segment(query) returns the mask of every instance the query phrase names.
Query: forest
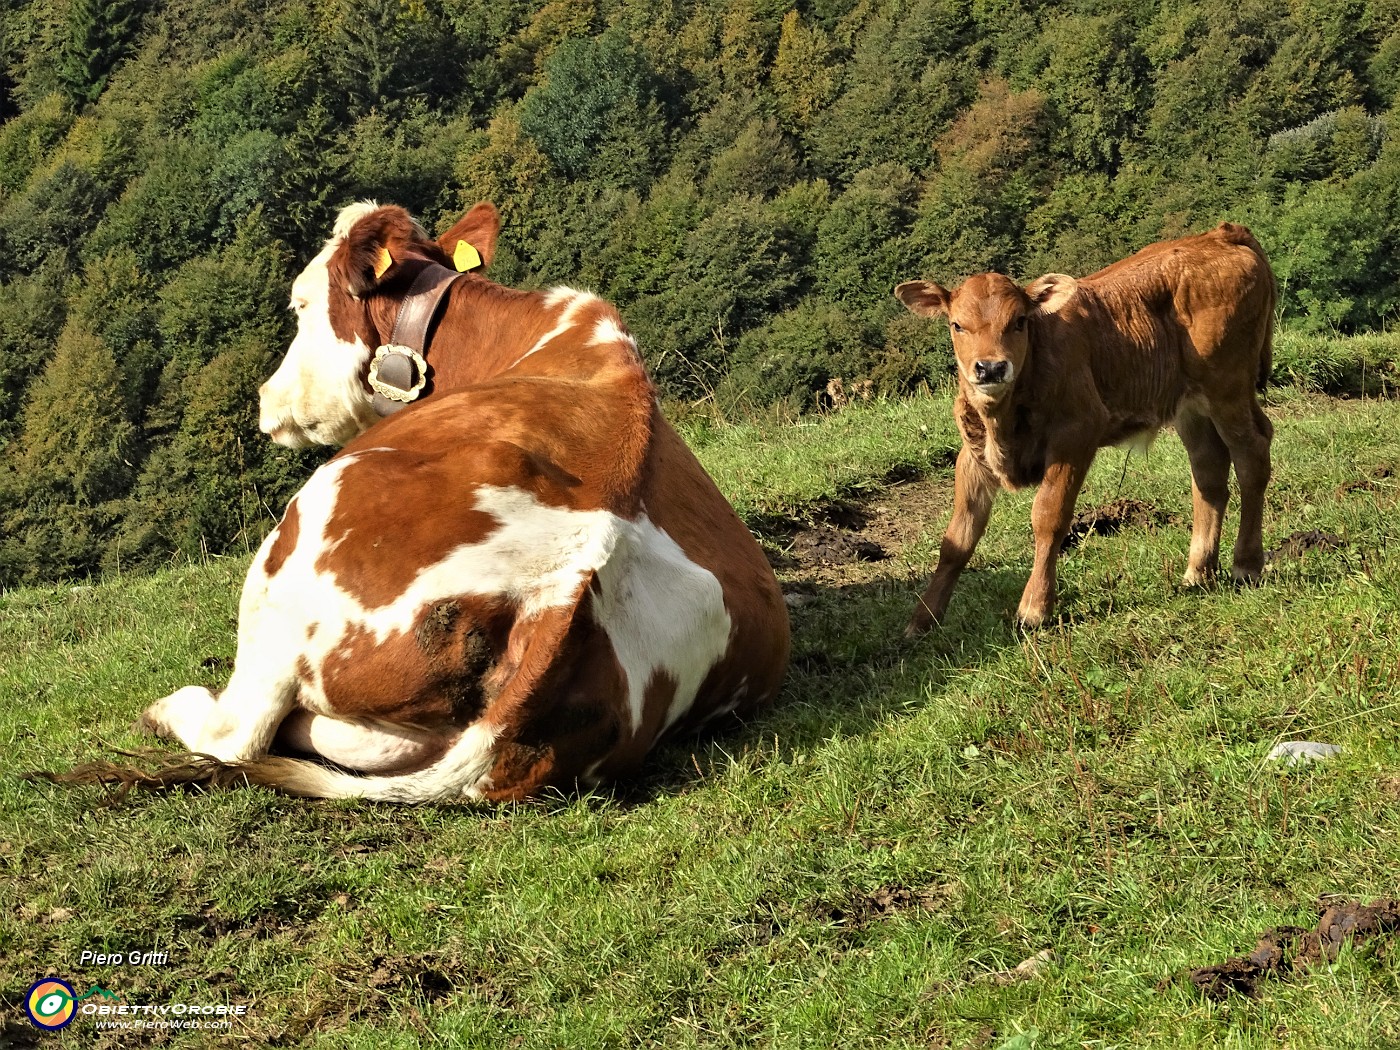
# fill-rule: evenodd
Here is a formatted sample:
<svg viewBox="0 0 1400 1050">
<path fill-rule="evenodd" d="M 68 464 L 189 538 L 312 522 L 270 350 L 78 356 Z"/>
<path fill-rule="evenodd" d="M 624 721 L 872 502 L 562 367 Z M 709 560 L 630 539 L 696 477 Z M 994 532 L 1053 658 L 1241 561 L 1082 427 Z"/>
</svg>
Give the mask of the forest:
<svg viewBox="0 0 1400 1050">
<path fill-rule="evenodd" d="M 321 455 L 274 448 L 256 429 L 256 392 L 289 341 L 288 283 L 325 237 L 338 207 L 361 198 L 404 204 L 435 231 L 484 198 L 498 204 L 506 222 L 492 277 L 522 288 L 564 283 L 589 288 L 619 304 L 669 405 L 678 413 L 806 412 L 829 407 L 832 389 L 892 396 L 946 380 L 947 334 L 907 314 L 890 293 L 896 281 L 919 276 L 947 281 L 992 268 L 1026 279 L 1050 270 L 1083 275 L 1154 240 L 1209 228 L 1224 218 L 1248 224 L 1273 257 L 1283 329 L 1344 334 L 1386 330 L 1400 312 L 1400 0 L 1242 0 L 1232 3 L 1071 0 L 501 0 L 0 0 L 0 588 L 144 568 L 255 545 Z"/>
</svg>

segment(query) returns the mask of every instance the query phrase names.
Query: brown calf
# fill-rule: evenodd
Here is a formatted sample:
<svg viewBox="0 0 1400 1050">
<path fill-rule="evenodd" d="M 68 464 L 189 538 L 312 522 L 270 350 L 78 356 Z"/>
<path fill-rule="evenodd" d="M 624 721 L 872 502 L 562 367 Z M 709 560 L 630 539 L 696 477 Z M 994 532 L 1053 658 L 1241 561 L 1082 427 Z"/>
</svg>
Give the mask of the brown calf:
<svg viewBox="0 0 1400 1050">
<path fill-rule="evenodd" d="M 1082 484 L 1099 447 L 1149 441 L 1159 427 L 1173 422 L 1188 451 L 1193 479 L 1193 533 L 1185 585 L 1210 579 L 1218 569 L 1219 544 L 1232 462 L 1240 488 L 1241 518 L 1233 558 L 1233 577 L 1241 581 L 1255 581 L 1263 569 L 1262 510 L 1270 469 L 1272 427 L 1256 399 L 1270 372 L 1275 282 L 1264 252 L 1246 227 L 1225 223 L 1209 233 L 1155 244 L 1084 279 L 1048 273 L 1021 289 L 999 273 L 974 276 L 953 292 L 925 280 L 901 283 L 894 293 L 916 315 L 948 317 L 959 371 L 955 413 L 964 443 L 957 459 L 955 509 L 941 545 L 937 568 L 909 624 L 908 634 L 923 633 L 944 614 L 954 585 L 985 530 L 996 489 L 1041 485 L 1033 506 L 1034 569 L 1020 601 L 1017 618 L 1028 627 L 1041 624 L 1054 610 L 1056 562 Z"/>
</svg>

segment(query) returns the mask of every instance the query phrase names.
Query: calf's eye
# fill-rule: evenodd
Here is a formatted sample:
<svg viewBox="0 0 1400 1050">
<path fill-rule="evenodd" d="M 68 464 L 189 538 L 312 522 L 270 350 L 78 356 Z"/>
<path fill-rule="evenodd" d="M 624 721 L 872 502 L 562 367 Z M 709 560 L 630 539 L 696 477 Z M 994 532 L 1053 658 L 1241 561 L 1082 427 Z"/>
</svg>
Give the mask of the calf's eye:
<svg viewBox="0 0 1400 1050">
<path fill-rule="evenodd" d="M 950 322 L 950 327 L 954 333 L 961 333 L 963 330 L 962 326 L 956 322 Z"/>
</svg>

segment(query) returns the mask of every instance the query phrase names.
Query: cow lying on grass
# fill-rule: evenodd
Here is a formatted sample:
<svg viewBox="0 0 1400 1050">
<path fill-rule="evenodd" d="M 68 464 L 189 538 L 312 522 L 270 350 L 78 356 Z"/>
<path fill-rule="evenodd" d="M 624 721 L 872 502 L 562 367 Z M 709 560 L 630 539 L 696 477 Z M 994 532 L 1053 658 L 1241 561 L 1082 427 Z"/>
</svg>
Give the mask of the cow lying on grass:
<svg viewBox="0 0 1400 1050">
<path fill-rule="evenodd" d="M 614 308 L 590 294 L 559 288 L 540 293 L 508 290 L 469 270 L 490 261 L 500 224 L 494 207 L 480 204 L 435 242 L 400 208 L 360 204 L 341 212 L 330 241 L 292 285 L 299 330 L 281 366 L 261 390 L 261 428 L 283 445 L 349 444 L 308 480 L 252 562 L 241 599 L 236 666 L 222 695 L 188 686 L 152 704 L 142 718 L 148 727 L 239 769 L 250 781 L 299 795 L 413 801 L 520 798 L 548 785 L 589 784 L 629 772 L 663 734 L 764 704 L 779 690 L 789 656 L 788 620 L 779 587 L 755 540 L 662 414 L 635 345 Z"/>
<path fill-rule="evenodd" d="M 1070 525 L 1078 493 L 1099 447 L 1149 440 L 1162 425 L 1173 422 L 1188 452 L 1193 480 L 1193 532 L 1185 583 L 1192 586 L 1215 575 L 1232 462 L 1240 490 L 1240 526 L 1233 554 L 1233 577 L 1253 582 L 1263 570 L 1262 510 L 1270 466 L 1272 427 L 1256 399 L 1270 372 L 1275 283 L 1267 258 L 1246 227 L 1226 223 L 1210 233 L 1155 244 L 1084 279 L 1048 273 L 1022 288 L 995 272 L 974 277 L 952 292 L 926 280 L 901 283 L 894 293 L 913 313 L 928 317 L 946 315 L 951 327 L 959 380 L 954 412 L 964 441 L 956 463 L 955 506 L 934 574 L 909 624 L 909 635 L 922 633 L 943 616 L 955 584 L 985 529 L 996 490 L 1041 485 L 1033 506 L 1034 568 L 1019 605 L 1018 618 L 1025 626 L 1038 626 L 1053 612 L 1057 557 Z"/>
</svg>

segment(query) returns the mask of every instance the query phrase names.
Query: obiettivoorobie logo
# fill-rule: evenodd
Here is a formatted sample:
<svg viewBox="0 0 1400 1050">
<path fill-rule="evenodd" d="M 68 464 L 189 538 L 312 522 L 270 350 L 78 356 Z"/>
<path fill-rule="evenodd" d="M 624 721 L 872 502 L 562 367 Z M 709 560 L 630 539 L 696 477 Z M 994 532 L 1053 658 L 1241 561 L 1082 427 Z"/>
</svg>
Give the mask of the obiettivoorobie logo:
<svg viewBox="0 0 1400 1050">
<path fill-rule="evenodd" d="M 72 1022 L 77 1012 L 77 1004 L 95 995 L 100 995 L 109 999 L 118 999 L 117 995 L 95 984 L 83 995 L 77 995 L 69 983 L 57 977 L 47 977 L 35 982 L 30 988 L 25 1000 L 26 1011 L 30 1020 L 35 1026 L 48 1031 L 60 1030 Z"/>
</svg>

